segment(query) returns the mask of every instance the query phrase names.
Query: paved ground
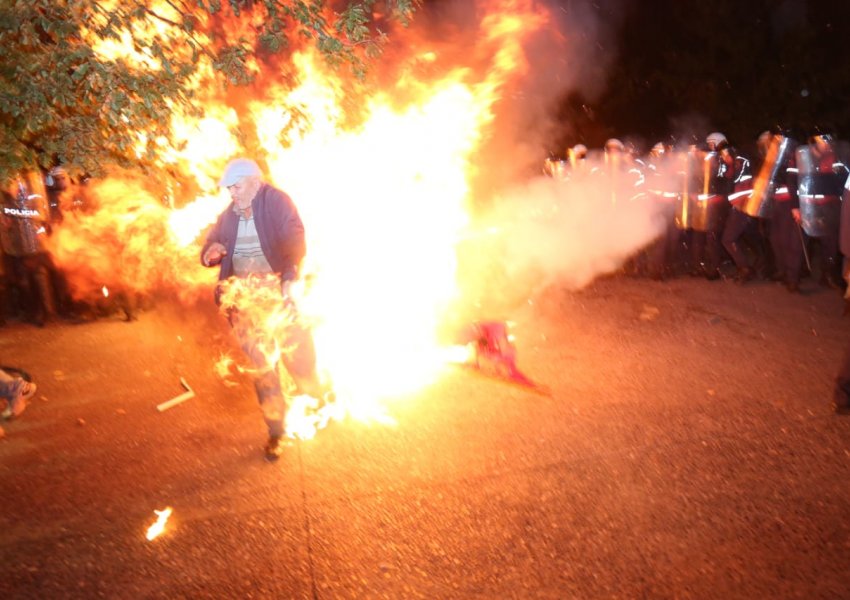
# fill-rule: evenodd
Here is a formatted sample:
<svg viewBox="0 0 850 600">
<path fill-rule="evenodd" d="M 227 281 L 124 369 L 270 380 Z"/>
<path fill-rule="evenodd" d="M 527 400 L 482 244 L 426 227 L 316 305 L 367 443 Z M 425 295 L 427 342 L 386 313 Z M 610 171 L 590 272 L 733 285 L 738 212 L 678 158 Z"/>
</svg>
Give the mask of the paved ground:
<svg viewBox="0 0 850 600">
<path fill-rule="evenodd" d="M 7 424 L 0 445 L 0 488 L 6 509 L 0 515 L 0 598 L 413 598 L 846 598 L 850 592 L 850 419 L 830 413 L 831 380 L 850 331 L 837 293 L 816 290 L 794 297 L 777 285 L 683 280 L 666 283 L 613 279 L 576 294 L 553 290 L 516 316 L 520 364 L 527 373 L 552 388 L 548 397 L 465 370 L 452 370 L 418 395 L 392 405 L 397 427 L 342 422 L 295 446 L 275 465 L 262 461 L 263 424 L 249 388 L 227 388 L 209 371 L 216 349 L 227 342 L 201 326 L 215 322 L 214 315 L 159 307 L 132 324 L 109 319 L 81 325 L 13 326 L 0 330 L 0 363 L 26 367 L 39 384 L 39 396 L 19 420 Z M 143 536 L 156 508 L 174 507 L 165 535 L 150 543 Z M 180 375 L 194 387 L 198 397 L 163 414 L 155 405 L 181 392 Z"/>
</svg>

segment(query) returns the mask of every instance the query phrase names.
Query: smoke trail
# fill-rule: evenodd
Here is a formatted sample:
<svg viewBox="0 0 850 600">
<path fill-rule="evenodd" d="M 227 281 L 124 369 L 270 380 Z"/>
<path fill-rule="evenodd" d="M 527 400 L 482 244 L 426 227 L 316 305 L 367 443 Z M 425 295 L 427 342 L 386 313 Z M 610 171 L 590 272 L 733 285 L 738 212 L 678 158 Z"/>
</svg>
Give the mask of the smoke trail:
<svg viewBox="0 0 850 600">
<path fill-rule="evenodd" d="M 491 310 L 504 310 L 532 297 L 538 292 L 553 285 L 576 289 L 586 285 L 599 275 L 614 272 L 628 259 L 645 249 L 662 231 L 664 220 L 661 207 L 645 195 L 634 197 L 635 188 L 614 177 L 597 173 L 567 181 L 540 176 L 505 190 L 481 219 L 476 235 L 470 237 L 460 249 L 462 286 L 467 290 L 477 294 L 472 299 L 475 306 Z"/>
</svg>

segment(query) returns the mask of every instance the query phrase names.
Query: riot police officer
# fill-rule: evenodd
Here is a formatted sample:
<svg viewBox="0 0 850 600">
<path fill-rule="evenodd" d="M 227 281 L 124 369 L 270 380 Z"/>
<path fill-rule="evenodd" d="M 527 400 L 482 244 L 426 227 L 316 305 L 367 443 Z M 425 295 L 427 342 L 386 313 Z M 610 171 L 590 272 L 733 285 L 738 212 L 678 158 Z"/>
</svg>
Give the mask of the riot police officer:
<svg viewBox="0 0 850 600">
<path fill-rule="evenodd" d="M 736 281 L 744 283 L 752 279 L 755 274 L 754 268 L 750 266 L 742 245 L 743 238 L 748 234 L 752 236 L 758 236 L 758 218 L 766 216 L 757 211 L 747 210 L 747 201 L 752 198 L 753 180 L 749 159 L 739 153 L 724 140 L 716 146 L 716 150 L 719 154 L 721 163 L 732 169 L 732 189 L 727 197 L 731 207 L 722 235 L 722 244 L 733 260 L 737 269 Z"/>
<path fill-rule="evenodd" d="M 55 314 L 55 307 L 49 272 L 49 258 L 43 245 L 47 232 L 47 212 L 42 194 L 37 193 L 38 187 L 32 172 L 19 176 L 14 184 L 14 194 L 3 191 L 2 221 L 0 225 L 0 238 L 11 285 L 16 288 L 19 307 L 29 321 L 41 326 Z"/>
<path fill-rule="evenodd" d="M 820 283 L 826 287 L 839 288 L 838 271 L 838 246 L 839 220 L 842 191 L 849 172 L 847 166 L 837 158 L 831 135 L 819 133 L 810 137 L 809 144 L 797 149 L 797 163 L 799 171 L 799 210 L 794 211 L 794 216 L 809 237 L 818 240 L 820 247 Z"/>
<path fill-rule="evenodd" d="M 647 250 L 649 277 L 656 280 L 662 280 L 675 274 L 681 243 L 681 230 L 677 227 L 676 220 L 677 205 L 681 197 L 681 192 L 676 175 L 675 157 L 670 147 L 662 142 L 656 142 L 645 161 L 647 182 L 646 184 L 649 201 L 655 203 L 664 221 L 664 226 L 661 233 Z"/>
<path fill-rule="evenodd" d="M 798 292 L 803 260 L 803 233 L 794 216 L 799 210 L 798 185 L 798 170 L 796 164 L 795 140 L 787 133 L 777 128 L 775 131 L 765 131 L 759 136 L 758 145 L 763 161 L 755 186 L 764 193 L 764 200 L 769 206 L 770 215 L 769 230 L 770 245 L 774 260 L 774 271 L 770 278 L 783 282 L 791 293 Z M 758 203 L 754 198 L 752 205 Z"/>
<path fill-rule="evenodd" d="M 728 197 L 733 188 L 734 165 L 723 158 L 716 148 L 722 143 L 727 142 L 726 136 L 718 131 L 707 135 L 705 150 L 695 149 L 694 159 L 701 157 L 701 166 L 693 165 L 696 169 L 691 180 L 699 182 L 701 188 L 691 192 L 689 198 L 690 226 L 693 230 L 692 237 L 692 274 L 705 276 L 708 280 L 715 280 L 720 277 L 721 237 L 726 218 Z"/>
</svg>

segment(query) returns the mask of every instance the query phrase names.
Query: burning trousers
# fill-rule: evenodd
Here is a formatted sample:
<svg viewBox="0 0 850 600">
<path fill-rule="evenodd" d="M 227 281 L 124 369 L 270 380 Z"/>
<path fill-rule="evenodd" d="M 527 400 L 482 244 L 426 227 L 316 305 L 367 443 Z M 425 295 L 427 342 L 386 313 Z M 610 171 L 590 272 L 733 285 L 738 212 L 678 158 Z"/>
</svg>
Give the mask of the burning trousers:
<svg viewBox="0 0 850 600">
<path fill-rule="evenodd" d="M 273 338 L 249 319 L 242 315 L 237 310 L 230 315 L 231 324 L 241 347 L 256 369 L 253 376 L 256 393 L 270 436 L 283 436 L 289 390 L 284 391 L 281 380 L 281 362 L 294 383 L 294 395 L 307 394 L 319 399 L 323 398 L 317 373 L 315 348 L 310 330 L 296 319 L 285 327 L 284 331 Z"/>
</svg>

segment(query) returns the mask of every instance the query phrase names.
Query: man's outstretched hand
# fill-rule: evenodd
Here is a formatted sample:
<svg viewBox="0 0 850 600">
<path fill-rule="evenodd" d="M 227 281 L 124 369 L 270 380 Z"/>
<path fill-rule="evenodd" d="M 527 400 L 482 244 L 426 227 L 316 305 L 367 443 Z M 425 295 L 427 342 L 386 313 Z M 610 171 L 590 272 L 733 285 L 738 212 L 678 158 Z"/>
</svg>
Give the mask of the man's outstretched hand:
<svg viewBox="0 0 850 600">
<path fill-rule="evenodd" d="M 206 266 L 211 266 L 219 263 L 226 254 L 226 249 L 223 244 L 217 242 L 210 245 L 204 253 L 202 259 L 203 264 Z"/>
</svg>

